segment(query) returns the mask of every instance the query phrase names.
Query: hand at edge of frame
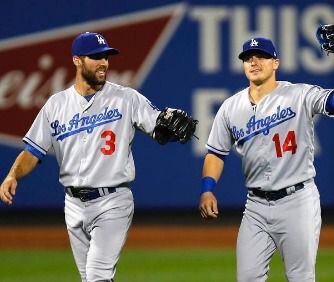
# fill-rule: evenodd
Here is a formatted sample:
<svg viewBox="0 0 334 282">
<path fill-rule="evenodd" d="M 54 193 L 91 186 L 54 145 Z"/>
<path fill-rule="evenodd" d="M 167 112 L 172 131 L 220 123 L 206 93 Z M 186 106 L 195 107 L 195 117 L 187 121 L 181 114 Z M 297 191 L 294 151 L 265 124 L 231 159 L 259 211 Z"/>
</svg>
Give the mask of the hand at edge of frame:
<svg viewBox="0 0 334 282">
<path fill-rule="evenodd" d="M 16 193 L 17 181 L 14 177 L 8 176 L 7 176 L 3 182 L 0 187 L 0 198 L 5 204 L 10 205 L 13 203 L 13 197 L 15 194 Z"/>
</svg>

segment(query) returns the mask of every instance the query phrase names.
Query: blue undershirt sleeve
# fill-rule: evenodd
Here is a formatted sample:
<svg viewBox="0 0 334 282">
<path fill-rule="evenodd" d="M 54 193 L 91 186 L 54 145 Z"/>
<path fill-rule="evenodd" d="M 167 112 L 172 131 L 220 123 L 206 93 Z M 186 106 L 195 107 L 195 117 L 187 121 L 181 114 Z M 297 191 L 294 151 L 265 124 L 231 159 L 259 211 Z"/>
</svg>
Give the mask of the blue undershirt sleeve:
<svg viewBox="0 0 334 282">
<path fill-rule="evenodd" d="M 332 115 L 334 114 L 334 91 L 332 91 L 327 98 L 325 108 L 326 112 Z"/>
<path fill-rule="evenodd" d="M 29 144 L 26 144 L 25 149 L 25 151 L 27 151 L 31 153 L 33 155 L 39 159 L 39 162 L 41 162 L 41 161 L 44 157 L 44 155 L 39 151 Z"/>
</svg>

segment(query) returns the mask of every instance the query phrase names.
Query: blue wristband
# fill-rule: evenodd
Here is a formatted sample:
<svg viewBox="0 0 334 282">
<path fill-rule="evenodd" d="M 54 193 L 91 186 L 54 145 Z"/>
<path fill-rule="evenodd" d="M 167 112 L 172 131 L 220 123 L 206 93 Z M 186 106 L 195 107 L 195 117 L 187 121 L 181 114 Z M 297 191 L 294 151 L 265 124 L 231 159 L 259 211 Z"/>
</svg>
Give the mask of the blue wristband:
<svg viewBox="0 0 334 282">
<path fill-rule="evenodd" d="M 213 192 L 216 185 L 217 184 L 215 179 L 209 176 L 205 177 L 202 178 L 201 194 L 205 192 Z"/>
</svg>

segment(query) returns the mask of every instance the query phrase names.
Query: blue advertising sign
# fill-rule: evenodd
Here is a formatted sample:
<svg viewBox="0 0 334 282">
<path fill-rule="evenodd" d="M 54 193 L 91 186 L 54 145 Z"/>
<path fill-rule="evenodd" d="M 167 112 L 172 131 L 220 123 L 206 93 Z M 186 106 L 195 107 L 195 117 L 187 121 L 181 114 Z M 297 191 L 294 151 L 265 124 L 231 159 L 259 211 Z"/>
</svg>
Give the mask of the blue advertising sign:
<svg viewBox="0 0 334 282">
<path fill-rule="evenodd" d="M 241 62 L 237 57 L 245 40 L 257 36 L 269 37 L 275 42 L 281 63 L 277 79 L 320 85 L 325 88 L 333 88 L 334 56 L 328 56 L 320 50 L 314 34 L 320 23 L 333 23 L 334 7 L 332 1 L 272 1 L 270 5 L 264 1 L 229 1 L 208 0 L 170 1 L 166 0 L 146 1 L 112 1 L 102 0 L 97 3 L 92 1 L 15 1 L 2 2 L 2 23 L 0 27 L 0 155 L 1 161 L 0 178 L 4 178 L 16 156 L 24 146 L 21 140 L 29 128 L 36 115 L 49 96 L 73 83 L 74 75 L 70 48 L 73 38 L 81 32 L 94 31 L 104 34 L 111 46 L 120 49 L 121 54 L 111 59 L 108 80 L 137 89 L 160 108 L 168 107 L 184 109 L 200 122 L 196 134 L 200 138 L 184 145 L 172 143 L 162 146 L 143 134 L 138 133 L 132 148 L 136 165 L 136 179 L 133 189 L 137 208 L 195 208 L 198 203 L 203 158 L 206 152 L 205 145 L 215 114 L 224 100 L 247 86 L 248 82 L 243 73 Z M 63 206 L 63 189 L 58 182 L 58 166 L 51 151 L 34 172 L 21 181 L 13 208 L 59 208 Z M 325 117 L 315 117 L 316 130 L 315 135 L 317 176 L 316 180 L 321 196 L 322 206 L 334 207 L 334 194 L 330 180 L 333 173 L 332 159 L 334 155 L 333 136 L 333 121 Z M 244 205 L 246 193 L 240 159 L 233 153 L 226 158 L 225 170 L 216 190 L 222 208 L 240 208 Z M 0 209 L 10 209 L 1 204 Z M 16 16 L 22 10 L 27 11 Z"/>
</svg>

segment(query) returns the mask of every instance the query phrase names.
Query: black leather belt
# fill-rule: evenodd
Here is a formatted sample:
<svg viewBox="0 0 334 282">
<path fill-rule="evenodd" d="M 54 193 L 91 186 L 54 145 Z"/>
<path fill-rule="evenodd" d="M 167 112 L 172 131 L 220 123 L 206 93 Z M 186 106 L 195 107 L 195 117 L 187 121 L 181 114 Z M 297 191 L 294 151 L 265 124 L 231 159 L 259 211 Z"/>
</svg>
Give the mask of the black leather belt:
<svg viewBox="0 0 334 282">
<path fill-rule="evenodd" d="M 261 198 L 263 198 L 269 201 L 275 201 L 283 198 L 295 192 L 304 188 L 304 186 L 303 182 L 302 182 L 287 188 L 281 189 L 277 191 L 264 191 L 257 189 L 249 189 L 252 194 Z"/>
<path fill-rule="evenodd" d="M 94 188 L 74 187 L 70 186 L 65 188 L 65 192 L 69 195 L 73 197 L 78 198 L 83 202 L 89 201 L 115 192 L 116 191 L 116 187 L 106 187 Z"/>
</svg>

